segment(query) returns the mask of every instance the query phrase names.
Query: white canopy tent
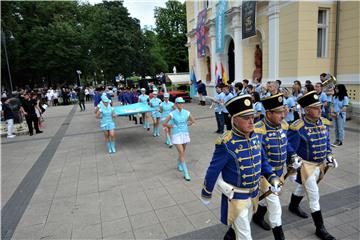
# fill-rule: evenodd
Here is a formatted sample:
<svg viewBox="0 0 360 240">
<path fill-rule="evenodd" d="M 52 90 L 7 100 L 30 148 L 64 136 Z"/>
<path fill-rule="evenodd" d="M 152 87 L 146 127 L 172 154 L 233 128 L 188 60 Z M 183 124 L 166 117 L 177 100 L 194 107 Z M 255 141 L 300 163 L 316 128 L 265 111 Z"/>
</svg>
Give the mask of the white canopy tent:
<svg viewBox="0 0 360 240">
<path fill-rule="evenodd" d="M 166 76 L 169 81 L 174 85 L 183 84 L 190 84 L 190 78 L 189 73 L 176 73 L 178 74 L 170 73 L 166 73 Z"/>
</svg>

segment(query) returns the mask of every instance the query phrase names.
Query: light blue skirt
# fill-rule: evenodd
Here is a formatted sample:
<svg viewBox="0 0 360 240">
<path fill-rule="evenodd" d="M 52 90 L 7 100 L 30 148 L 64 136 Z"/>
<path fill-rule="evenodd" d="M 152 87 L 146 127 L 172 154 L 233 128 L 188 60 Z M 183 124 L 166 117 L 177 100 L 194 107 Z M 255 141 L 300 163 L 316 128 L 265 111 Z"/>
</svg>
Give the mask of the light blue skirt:
<svg viewBox="0 0 360 240">
<path fill-rule="evenodd" d="M 161 117 L 161 113 L 158 111 L 153 111 L 151 115 L 152 115 L 152 118 L 160 118 Z"/>
<path fill-rule="evenodd" d="M 103 131 L 107 131 L 115 129 L 115 124 L 114 122 L 111 122 L 101 125 L 101 130 Z"/>
</svg>

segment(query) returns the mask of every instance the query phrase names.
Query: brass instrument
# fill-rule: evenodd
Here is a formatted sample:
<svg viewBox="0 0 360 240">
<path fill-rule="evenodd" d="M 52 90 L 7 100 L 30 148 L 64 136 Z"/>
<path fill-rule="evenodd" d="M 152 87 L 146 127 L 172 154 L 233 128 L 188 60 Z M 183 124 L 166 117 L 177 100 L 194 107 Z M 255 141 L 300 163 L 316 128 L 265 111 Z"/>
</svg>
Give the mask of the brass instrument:
<svg viewBox="0 0 360 240">
<path fill-rule="evenodd" d="M 327 80 L 322 83 L 323 89 L 323 91 L 326 92 L 329 90 L 334 89 L 336 84 L 336 79 L 333 75 L 329 74 L 327 74 L 326 79 Z"/>
</svg>

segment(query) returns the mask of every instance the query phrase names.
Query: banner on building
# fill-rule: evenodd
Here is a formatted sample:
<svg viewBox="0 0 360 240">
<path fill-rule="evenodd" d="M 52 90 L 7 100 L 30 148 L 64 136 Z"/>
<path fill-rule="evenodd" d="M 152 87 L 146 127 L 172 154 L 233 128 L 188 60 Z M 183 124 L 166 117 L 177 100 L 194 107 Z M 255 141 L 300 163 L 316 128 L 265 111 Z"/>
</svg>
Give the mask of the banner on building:
<svg viewBox="0 0 360 240">
<path fill-rule="evenodd" d="M 227 1 L 225 0 L 220 0 L 217 6 L 216 11 L 216 52 L 219 53 L 223 53 L 224 51 L 224 45 L 225 26 L 225 12 L 227 8 Z"/>
<path fill-rule="evenodd" d="M 243 1 L 242 4 L 242 39 L 245 39 L 256 35 L 256 1 Z"/>
<path fill-rule="evenodd" d="M 206 9 L 203 9 L 198 15 L 198 19 L 196 31 L 197 41 L 197 52 L 198 58 L 200 58 L 205 57 L 206 53 L 206 48 L 205 41 L 206 43 L 205 34 L 205 25 L 207 12 Z"/>
</svg>

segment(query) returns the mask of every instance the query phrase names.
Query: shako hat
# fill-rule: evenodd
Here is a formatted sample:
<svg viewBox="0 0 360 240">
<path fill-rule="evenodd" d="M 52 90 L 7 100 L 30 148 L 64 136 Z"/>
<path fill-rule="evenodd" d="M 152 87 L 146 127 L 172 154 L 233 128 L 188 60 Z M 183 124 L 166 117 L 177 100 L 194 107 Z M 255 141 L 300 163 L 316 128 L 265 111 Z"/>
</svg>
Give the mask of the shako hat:
<svg viewBox="0 0 360 240">
<path fill-rule="evenodd" d="M 252 99 L 251 95 L 245 94 L 247 95 L 243 95 L 235 97 L 229 100 L 225 103 L 225 106 L 228 111 L 232 117 L 238 116 L 242 116 L 251 115 L 255 113 L 253 108 Z"/>
<path fill-rule="evenodd" d="M 268 111 L 279 111 L 279 112 L 284 110 L 285 109 L 284 106 L 283 99 L 284 101 L 283 94 L 281 93 L 274 95 L 261 99 L 261 103 L 262 103 L 265 110 Z"/>
<path fill-rule="evenodd" d="M 311 91 L 307 93 L 300 97 L 297 101 L 301 106 L 303 108 L 310 106 L 311 107 L 321 106 L 323 104 L 319 101 L 319 97 L 316 92 L 317 91 Z"/>
</svg>

